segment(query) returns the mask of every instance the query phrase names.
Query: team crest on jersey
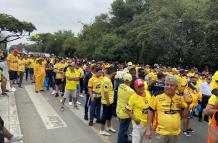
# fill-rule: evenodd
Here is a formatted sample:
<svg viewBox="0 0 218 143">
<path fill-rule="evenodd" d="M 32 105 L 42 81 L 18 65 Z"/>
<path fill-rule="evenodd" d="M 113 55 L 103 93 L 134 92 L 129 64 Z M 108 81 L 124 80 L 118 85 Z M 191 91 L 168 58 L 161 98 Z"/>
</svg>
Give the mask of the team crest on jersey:
<svg viewBox="0 0 218 143">
<path fill-rule="evenodd" d="M 146 104 L 148 104 L 148 101 L 146 100 L 143 102 Z"/>
<path fill-rule="evenodd" d="M 101 85 L 99 83 L 96 87 L 96 88 L 100 88 Z"/>
</svg>

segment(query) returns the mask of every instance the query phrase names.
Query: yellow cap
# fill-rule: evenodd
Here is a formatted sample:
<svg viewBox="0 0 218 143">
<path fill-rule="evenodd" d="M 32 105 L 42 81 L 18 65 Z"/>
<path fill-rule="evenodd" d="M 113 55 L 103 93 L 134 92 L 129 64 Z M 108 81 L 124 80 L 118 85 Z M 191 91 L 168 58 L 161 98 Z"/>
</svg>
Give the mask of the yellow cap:
<svg viewBox="0 0 218 143">
<path fill-rule="evenodd" d="M 130 74 L 126 74 L 126 76 L 125 74 L 123 78 L 124 80 L 125 81 L 130 81 L 128 82 L 132 81 L 132 75 Z"/>
</svg>

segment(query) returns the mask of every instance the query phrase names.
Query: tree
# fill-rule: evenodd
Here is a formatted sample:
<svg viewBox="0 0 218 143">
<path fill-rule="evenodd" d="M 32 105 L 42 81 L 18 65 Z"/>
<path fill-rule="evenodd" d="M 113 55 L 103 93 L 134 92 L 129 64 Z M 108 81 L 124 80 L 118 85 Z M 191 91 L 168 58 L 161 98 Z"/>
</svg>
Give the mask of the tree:
<svg viewBox="0 0 218 143">
<path fill-rule="evenodd" d="M 21 38 L 28 35 L 35 30 L 36 30 L 35 26 L 31 23 L 23 21 L 20 21 L 12 16 L 11 15 L 3 14 L 0 13 L 0 33 L 4 33 L 3 32 L 7 33 L 7 35 L 3 37 L 0 37 L 1 38 L 0 43 L 5 43 L 13 41 Z"/>
</svg>

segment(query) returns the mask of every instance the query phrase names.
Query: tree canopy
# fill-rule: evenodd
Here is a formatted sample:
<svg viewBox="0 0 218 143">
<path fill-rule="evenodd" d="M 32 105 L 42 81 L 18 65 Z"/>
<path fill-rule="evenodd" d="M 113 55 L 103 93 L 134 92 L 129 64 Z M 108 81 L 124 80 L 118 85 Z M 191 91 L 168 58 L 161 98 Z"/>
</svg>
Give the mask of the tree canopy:
<svg viewBox="0 0 218 143">
<path fill-rule="evenodd" d="M 111 12 L 101 14 L 95 17 L 95 22 L 88 24 L 83 24 L 83 27 L 77 38 L 71 31 L 60 31 L 53 34 L 49 33 L 41 34 L 40 39 L 37 44 L 44 48 L 40 50 L 47 52 L 68 56 L 76 56 L 99 60 L 116 61 L 124 62 L 129 61 L 140 63 L 152 64 L 157 63 L 167 65 L 195 66 L 200 67 L 207 65 L 213 68 L 217 68 L 218 58 L 218 11 L 218 0 L 135 0 L 115 0 L 111 5 Z"/>
<path fill-rule="evenodd" d="M 32 23 L 24 21 L 20 21 L 12 16 L 10 15 L 0 13 L 0 33 L 6 32 L 5 36 L 1 36 L 0 39 L 0 43 L 5 43 L 13 41 L 21 38 L 27 35 L 28 35 L 35 30 L 36 30 L 36 28 Z"/>
</svg>

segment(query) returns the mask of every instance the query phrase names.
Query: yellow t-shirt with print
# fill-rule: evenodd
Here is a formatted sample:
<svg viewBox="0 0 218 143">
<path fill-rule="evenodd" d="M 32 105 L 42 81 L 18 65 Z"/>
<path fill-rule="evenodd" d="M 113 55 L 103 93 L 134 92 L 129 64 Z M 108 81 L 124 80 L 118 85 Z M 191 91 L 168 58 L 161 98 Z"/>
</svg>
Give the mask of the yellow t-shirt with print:
<svg viewBox="0 0 218 143">
<path fill-rule="evenodd" d="M 215 105 L 218 101 L 218 96 L 214 95 L 213 95 L 209 98 L 208 103 L 210 105 Z"/>
<path fill-rule="evenodd" d="M 106 91 L 108 93 L 110 105 L 111 104 L 114 102 L 114 97 L 113 86 L 111 81 L 112 80 L 107 77 L 103 77 L 102 80 L 102 86 L 101 90 L 102 88 L 101 92 L 102 98 L 101 100 L 102 104 L 107 104 L 107 102 L 104 95 Z"/>
<path fill-rule="evenodd" d="M 80 68 L 76 69 L 78 68 L 74 68 L 74 70 L 77 78 L 78 76 L 78 78 L 82 77 L 82 71 L 81 70 L 83 69 Z M 76 82 L 78 84 L 81 82 L 79 80 L 74 82 Z"/>
<path fill-rule="evenodd" d="M 184 101 L 183 97 L 176 94 L 172 97 L 169 96 L 164 93 L 156 96 L 152 96 L 152 98 L 150 104 L 150 109 L 154 111 L 155 111 L 154 128 L 156 132 L 157 133 L 161 135 L 179 135 L 179 134 L 181 131 L 181 118 L 180 111 L 184 109 L 182 108 L 187 108 L 187 104 Z"/>
<path fill-rule="evenodd" d="M 26 62 L 23 58 L 22 61 L 20 58 L 18 61 L 18 71 L 23 72 L 25 71 Z"/>
<path fill-rule="evenodd" d="M 35 60 L 32 58 L 27 59 L 29 60 L 29 66 L 27 67 L 31 68 L 29 69 L 34 68 Z"/>
<path fill-rule="evenodd" d="M 145 127 L 147 124 L 147 120 L 149 105 L 151 99 L 151 95 L 150 95 L 149 91 L 145 90 L 147 91 L 145 91 L 146 95 L 145 97 L 138 95 L 135 93 L 131 96 L 128 102 L 128 106 L 127 104 L 126 109 L 132 111 L 135 117 L 141 121 L 141 125 L 142 123 Z M 133 123 L 135 124 L 134 120 Z"/>
<path fill-rule="evenodd" d="M 66 67 L 66 65 L 62 63 L 58 63 L 54 65 L 54 69 L 60 71 L 62 71 L 63 72 L 65 67 Z M 65 78 L 64 77 L 64 73 L 60 73 L 56 73 L 56 77 L 54 78 L 59 79 Z"/>
<path fill-rule="evenodd" d="M 91 88 L 92 90 L 92 95 L 95 97 L 101 97 L 101 91 L 102 77 L 98 77 L 98 78 L 94 76 L 89 80 L 88 84 L 88 88 Z"/>
<path fill-rule="evenodd" d="M 128 103 L 130 96 L 134 94 L 135 93 L 133 89 L 129 86 L 128 86 L 125 84 L 120 84 L 119 88 L 118 86 L 118 90 L 117 97 L 118 95 L 117 104 L 116 112 L 118 117 L 122 119 L 129 118 L 129 117 L 125 111 L 125 109 Z"/>
<path fill-rule="evenodd" d="M 71 71 L 70 69 L 68 70 L 67 70 L 65 74 L 66 78 L 66 82 L 65 89 L 72 90 L 76 90 L 76 85 L 77 87 L 76 81 L 67 80 L 68 76 L 70 78 L 75 78 L 76 76 L 74 71 Z"/>
<path fill-rule="evenodd" d="M 7 58 L 8 65 L 9 71 L 18 71 L 18 57 L 13 55 L 14 54 L 9 54 Z"/>
</svg>

